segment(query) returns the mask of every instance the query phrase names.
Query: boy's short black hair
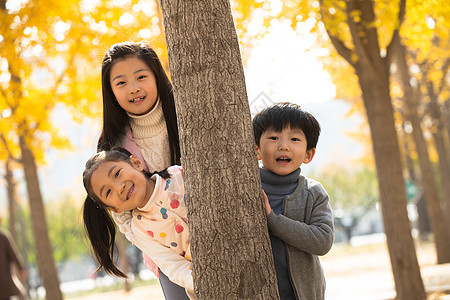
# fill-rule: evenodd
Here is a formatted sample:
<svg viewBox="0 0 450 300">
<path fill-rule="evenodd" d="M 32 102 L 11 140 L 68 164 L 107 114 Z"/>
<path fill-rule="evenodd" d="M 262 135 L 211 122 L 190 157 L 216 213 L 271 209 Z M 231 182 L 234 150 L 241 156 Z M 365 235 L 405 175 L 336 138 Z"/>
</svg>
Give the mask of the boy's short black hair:
<svg viewBox="0 0 450 300">
<path fill-rule="evenodd" d="M 320 126 L 317 120 L 308 112 L 303 110 L 299 105 L 287 102 L 280 102 L 272 105 L 257 113 L 253 119 L 253 128 L 256 144 L 259 148 L 261 135 L 268 130 L 272 130 L 276 132 L 281 132 L 284 128 L 289 127 L 293 129 L 301 129 L 305 135 L 307 140 L 307 151 L 316 147 L 320 132 Z"/>
</svg>

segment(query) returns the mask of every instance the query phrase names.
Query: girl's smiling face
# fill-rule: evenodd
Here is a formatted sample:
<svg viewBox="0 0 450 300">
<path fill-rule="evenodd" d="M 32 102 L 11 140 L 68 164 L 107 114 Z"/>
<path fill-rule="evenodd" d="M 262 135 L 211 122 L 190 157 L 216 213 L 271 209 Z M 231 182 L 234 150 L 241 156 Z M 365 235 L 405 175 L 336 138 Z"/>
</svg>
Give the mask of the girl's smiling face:
<svg viewBox="0 0 450 300">
<path fill-rule="evenodd" d="M 92 173 L 91 180 L 92 189 L 96 196 L 113 211 L 117 213 L 134 209 L 138 207 L 143 207 L 149 200 L 154 188 L 154 182 L 146 177 L 142 172 L 143 166 L 141 162 L 132 156 L 130 162 L 122 161 L 109 161 L 101 163 L 97 169 Z"/>
<path fill-rule="evenodd" d="M 150 111 L 154 106 L 157 100 L 158 94 L 155 75 L 147 65 L 145 62 L 135 56 L 129 56 L 115 62 L 110 71 L 110 82 L 112 90 L 120 106 L 126 111 L 131 114 L 138 115 L 143 115 Z"/>
</svg>

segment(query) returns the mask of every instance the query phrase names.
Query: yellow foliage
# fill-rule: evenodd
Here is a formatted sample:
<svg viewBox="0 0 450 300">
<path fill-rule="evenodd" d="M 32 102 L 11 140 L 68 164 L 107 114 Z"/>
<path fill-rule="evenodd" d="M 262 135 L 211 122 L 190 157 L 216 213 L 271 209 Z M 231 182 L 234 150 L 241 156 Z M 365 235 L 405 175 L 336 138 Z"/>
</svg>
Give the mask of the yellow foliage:
<svg viewBox="0 0 450 300">
<path fill-rule="evenodd" d="M 43 6 L 36 1 L 24 2 L 21 7 L 7 11 L 0 10 L 0 112 L 10 110 L 13 114 L 0 120 L 0 131 L 14 155 L 18 156 L 17 137 L 26 134 L 36 156 L 44 158 L 44 150 L 50 147 L 68 149 L 69 141 L 58 135 L 58 131 L 48 121 L 51 112 L 58 103 L 66 105 L 76 121 L 81 122 L 87 117 L 98 118 L 102 112 L 100 77 L 101 62 L 104 52 L 114 43 L 129 40 L 149 42 L 159 55 L 167 72 L 169 71 L 162 19 L 157 0 L 131 0 L 126 3 L 110 0 L 94 2 L 74 0 L 47 0 Z M 361 12 L 354 10 L 347 12 L 347 0 L 289 0 L 273 1 L 251 0 L 232 0 L 231 4 L 237 32 L 241 46 L 244 65 L 254 42 L 268 32 L 273 19 L 289 20 L 294 30 L 299 22 L 314 21 L 311 32 L 317 36 L 318 46 L 330 49 L 329 54 L 321 58 L 325 69 L 329 73 L 337 89 L 337 98 L 352 102 L 352 108 L 349 113 L 360 112 L 365 115 L 358 79 L 352 67 L 338 54 L 328 38 L 327 31 L 341 41 L 351 52 L 351 62 L 357 62 L 359 58 L 355 53 L 347 20 L 349 15 L 355 23 L 360 21 Z M 408 0 L 404 24 L 401 28 L 401 39 L 415 55 L 414 64 L 424 64 L 428 70 L 424 76 L 421 71 L 414 76 L 419 80 L 429 80 L 436 86 L 443 80 L 442 66 L 450 53 L 450 2 L 439 0 Z M 366 26 L 377 30 L 381 51 L 385 50 L 398 24 L 397 16 L 399 0 L 388 1 L 374 0 L 375 20 Z M 393 99 L 401 98 L 403 92 L 394 82 L 391 89 Z M 446 101 L 449 92 L 448 87 L 441 90 L 440 101 Z"/>
<path fill-rule="evenodd" d="M 75 0 L 47 0 L 44 5 L 36 1 L 28 1 L 8 10 L 0 10 L 0 114 L 4 111 L 11 112 L 0 119 L 0 133 L 6 141 L 6 145 L 16 158 L 20 157 L 18 149 L 18 137 L 23 136 L 32 150 L 37 160 L 43 164 L 45 160 L 45 150 L 49 148 L 68 150 L 72 147 L 69 140 L 65 137 L 51 124 L 50 115 L 56 105 L 62 103 L 73 113 L 75 120 L 80 122 L 87 117 L 98 118 L 101 114 L 101 63 L 104 53 L 112 44 L 129 40 L 137 41 L 146 40 L 150 42 L 168 70 L 167 53 L 160 15 L 156 0 L 131 0 L 126 3 L 109 0 L 94 2 Z M 1 160 L 6 158 L 3 150 Z"/>
<path fill-rule="evenodd" d="M 448 101 L 448 80 L 443 80 L 444 62 L 450 58 L 450 2 L 439 0 L 426 1 L 422 0 L 406 0 L 406 14 L 401 28 L 398 18 L 400 0 L 387 1 L 383 0 L 373 0 L 375 19 L 368 24 L 359 24 L 368 29 L 376 28 L 380 53 L 380 57 L 384 57 L 396 29 L 401 29 L 400 34 L 403 42 L 414 55 L 414 61 L 409 61 L 410 66 L 417 66 L 426 67 L 427 73 L 417 72 L 413 74 L 418 82 L 431 81 L 435 87 L 435 92 L 440 91 L 439 99 L 441 102 Z M 337 99 L 344 99 L 352 104 L 352 110 L 348 113 L 360 112 L 365 115 L 358 79 L 353 68 L 337 52 L 328 38 L 324 37 L 325 27 L 327 33 L 340 42 L 348 51 L 348 60 L 355 65 L 360 58 L 356 52 L 349 26 L 349 18 L 355 23 L 361 22 L 361 11 L 347 6 L 353 1 L 335 0 L 281 0 L 279 1 L 267 1 L 258 15 L 264 14 L 264 24 L 269 24 L 272 19 L 287 19 L 291 22 L 291 26 L 295 29 L 298 23 L 313 19 L 315 25 L 310 31 L 316 35 L 319 46 L 330 49 L 329 55 L 321 58 L 325 69 L 330 75 L 337 90 Z M 391 81 L 391 95 L 394 107 L 398 110 L 395 116 L 397 126 L 401 125 L 402 119 L 398 111 L 402 110 L 403 103 L 399 100 L 405 94 L 396 81 Z M 243 26 L 239 26 L 241 36 L 246 36 L 246 28 L 255 19 L 255 12 L 241 8 L 239 18 L 246 19 Z M 254 5 L 261 1 L 241 1 L 245 6 Z M 361 141 L 363 145 L 368 145 L 363 136 L 353 135 Z M 362 39 L 366 37 L 364 32 L 360 31 L 355 34 Z M 263 35 L 269 28 L 265 28 L 259 35 Z"/>
<path fill-rule="evenodd" d="M 271 8 L 265 1 L 249 0 L 230 0 L 232 12 L 239 41 L 241 45 L 241 53 L 244 66 L 245 65 L 249 55 L 251 48 L 256 40 L 261 37 L 266 33 L 266 30 L 270 25 L 260 16 L 270 14 Z M 263 26 L 259 26 L 260 31 L 251 30 L 252 28 L 256 28 L 255 24 L 261 24 L 261 21 Z"/>
</svg>

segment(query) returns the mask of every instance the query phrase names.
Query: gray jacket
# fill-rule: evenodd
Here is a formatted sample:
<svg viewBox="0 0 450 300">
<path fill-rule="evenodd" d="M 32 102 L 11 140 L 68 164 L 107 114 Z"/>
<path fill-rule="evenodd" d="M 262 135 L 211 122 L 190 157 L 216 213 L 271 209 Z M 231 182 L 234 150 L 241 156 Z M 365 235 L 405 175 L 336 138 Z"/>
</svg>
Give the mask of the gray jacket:
<svg viewBox="0 0 450 300">
<path fill-rule="evenodd" d="M 318 256 L 326 254 L 331 249 L 334 239 L 334 229 L 332 211 L 329 204 L 329 197 L 325 190 L 320 183 L 314 180 L 307 178 L 300 174 L 298 180 L 298 185 L 292 194 L 287 196 L 283 201 L 283 215 L 277 215 L 272 211 L 268 216 L 268 226 L 272 235 L 276 236 L 285 242 L 291 282 L 296 294 L 296 298 L 300 300 L 305 300 L 324 299 L 325 295 L 325 280 L 323 271 Z"/>
</svg>

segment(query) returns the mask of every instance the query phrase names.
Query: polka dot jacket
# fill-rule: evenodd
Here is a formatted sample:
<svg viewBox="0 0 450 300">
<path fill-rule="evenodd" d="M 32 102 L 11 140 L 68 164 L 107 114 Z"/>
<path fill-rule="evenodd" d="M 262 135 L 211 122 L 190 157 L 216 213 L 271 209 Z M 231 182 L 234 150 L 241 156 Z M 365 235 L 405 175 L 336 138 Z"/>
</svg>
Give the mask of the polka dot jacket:
<svg viewBox="0 0 450 300">
<path fill-rule="evenodd" d="M 187 259 L 191 260 L 189 233 L 187 221 L 187 211 L 185 203 L 185 193 L 181 167 L 177 166 L 168 167 L 168 171 L 171 176 L 168 180 L 156 175 L 152 179 L 156 180 L 154 191 L 150 199 L 144 207 L 135 209 L 132 213 L 133 217 L 132 222 L 135 231 L 145 232 L 149 238 L 153 239 L 183 256 Z"/>
</svg>

